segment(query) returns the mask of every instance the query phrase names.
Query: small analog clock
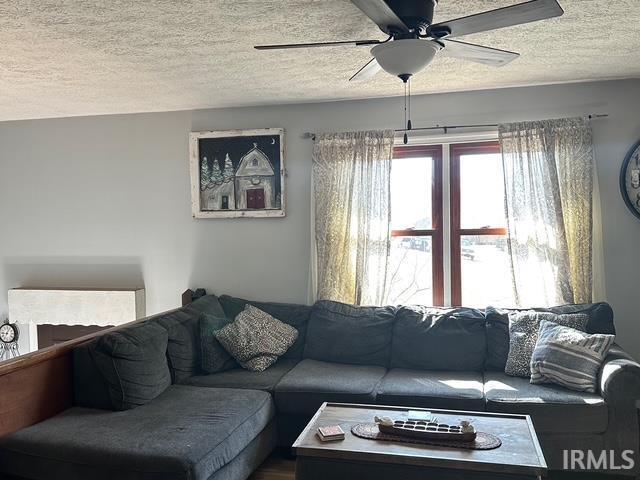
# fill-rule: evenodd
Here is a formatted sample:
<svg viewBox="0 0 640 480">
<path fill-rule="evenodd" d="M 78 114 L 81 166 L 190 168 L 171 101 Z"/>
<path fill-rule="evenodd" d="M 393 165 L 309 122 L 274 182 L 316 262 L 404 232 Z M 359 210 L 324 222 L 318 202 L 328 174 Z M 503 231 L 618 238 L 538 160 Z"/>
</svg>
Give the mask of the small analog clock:
<svg viewBox="0 0 640 480">
<path fill-rule="evenodd" d="M 629 151 L 623 163 L 620 176 L 620 187 L 622 195 L 626 205 L 635 216 L 640 218 L 640 140 Z"/>
<path fill-rule="evenodd" d="M 9 344 L 17 342 L 19 335 L 19 331 L 16 325 L 12 324 L 7 322 L 0 326 L 0 341 L 5 344 Z"/>
</svg>

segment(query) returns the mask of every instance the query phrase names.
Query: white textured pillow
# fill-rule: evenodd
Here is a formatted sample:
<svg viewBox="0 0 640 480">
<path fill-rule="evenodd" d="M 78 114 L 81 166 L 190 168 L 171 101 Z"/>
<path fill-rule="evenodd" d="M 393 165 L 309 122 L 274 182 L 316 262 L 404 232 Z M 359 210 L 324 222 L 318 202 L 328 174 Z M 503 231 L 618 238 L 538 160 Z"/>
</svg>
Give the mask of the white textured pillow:
<svg viewBox="0 0 640 480">
<path fill-rule="evenodd" d="M 294 344 L 298 336 L 298 331 L 291 326 L 276 319 L 267 313 L 251 305 L 246 305 L 244 310 L 238 314 L 232 323 L 214 333 L 215 337 L 223 347 L 243 368 L 253 371 L 264 371 L 270 366 Z"/>
<path fill-rule="evenodd" d="M 530 378 L 531 374 L 530 365 L 533 352 L 538 339 L 538 334 L 540 322 L 544 320 L 554 322 L 561 325 L 571 327 L 579 330 L 584 331 L 589 318 L 586 314 L 558 314 L 546 312 L 527 311 L 515 312 L 509 314 L 509 328 L 510 346 L 505 369 L 507 375 Z"/>
</svg>

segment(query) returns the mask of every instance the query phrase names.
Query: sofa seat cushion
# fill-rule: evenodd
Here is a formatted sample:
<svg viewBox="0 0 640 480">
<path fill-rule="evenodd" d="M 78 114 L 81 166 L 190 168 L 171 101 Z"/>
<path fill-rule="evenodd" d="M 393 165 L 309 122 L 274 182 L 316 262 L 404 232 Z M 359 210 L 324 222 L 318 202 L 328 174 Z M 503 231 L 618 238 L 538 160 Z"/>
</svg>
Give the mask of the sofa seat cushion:
<svg viewBox="0 0 640 480">
<path fill-rule="evenodd" d="M 386 375 L 378 386 L 376 403 L 381 404 L 414 407 L 466 410 L 484 410 L 483 377 L 481 373 L 475 372 L 452 372 L 399 369 L 392 369 Z"/>
<path fill-rule="evenodd" d="M 384 367 L 333 363 L 305 359 L 288 372 L 276 386 L 275 393 L 276 405 L 279 411 L 290 414 L 313 415 L 323 402 L 368 403 L 375 403 L 376 391 L 378 384 L 387 371 Z"/>
<path fill-rule="evenodd" d="M 241 368 L 237 368 L 213 374 L 194 376 L 184 381 L 183 384 L 204 387 L 231 388 L 252 389 L 273 392 L 276 385 L 284 375 L 292 369 L 298 362 L 298 360 L 292 359 L 281 359 L 263 372 L 257 372 L 251 371 Z"/>
<path fill-rule="evenodd" d="M 173 385 L 151 403 L 132 410 L 117 412 L 74 407 L 59 415 L 0 439 L 0 464 L 4 473 L 32 479 L 55 479 L 88 478 L 95 480 L 205 480 L 234 459 L 269 425 L 274 416 L 274 406 L 270 395 L 265 392 L 246 390 L 201 388 L 189 386 Z"/>
<path fill-rule="evenodd" d="M 608 421 L 608 408 L 603 398 L 596 394 L 568 390 L 560 386 L 531 384 L 529 379 L 509 376 L 503 373 L 495 372 L 485 372 L 484 392 L 486 400 L 486 410 L 491 412 L 527 414 L 531 416 L 537 433 L 560 433 L 564 434 L 581 433 L 602 433 L 607 429 Z"/>
</svg>

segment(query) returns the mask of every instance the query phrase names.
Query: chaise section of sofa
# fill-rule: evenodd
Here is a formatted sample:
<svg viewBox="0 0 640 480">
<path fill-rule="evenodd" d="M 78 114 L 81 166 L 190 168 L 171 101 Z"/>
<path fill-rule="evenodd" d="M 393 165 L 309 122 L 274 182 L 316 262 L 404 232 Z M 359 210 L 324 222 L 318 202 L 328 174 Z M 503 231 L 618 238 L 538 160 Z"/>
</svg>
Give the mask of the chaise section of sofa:
<svg viewBox="0 0 640 480">
<path fill-rule="evenodd" d="M 201 313 L 225 314 L 216 296 L 206 296 L 188 306 L 128 325 L 77 346 L 72 352 L 74 381 L 74 406 L 60 414 L 0 439 L 0 473 L 18 478 L 38 480 L 109 479 L 138 480 L 211 480 L 216 479 L 243 480 L 275 449 L 277 438 L 274 401 L 271 394 L 260 389 L 208 388 L 176 383 L 199 376 L 199 356 L 198 320 Z M 282 374 L 289 370 L 292 365 L 282 369 Z M 272 386 L 277 380 L 277 375 L 271 381 Z"/>
<path fill-rule="evenodd" d="M 270 454 L 276 443 L 274 421 L 275 409 L 270 395 L 264 392 L 248 390 L 203 388 L 173 385 L 149 404 L 119 412 L 75 407 L 55 417 L 0 439 L 0 462 L 4 473 L 29 479 L 48 480 L 90 479 L 95 480 L 213 480 L 219 478 L 229 478 L 224 473 L 225 468 L 239 468 L 231 464 L 240 456 L 243 467 L 249 472 L 255 468 Z"/>
</svg>

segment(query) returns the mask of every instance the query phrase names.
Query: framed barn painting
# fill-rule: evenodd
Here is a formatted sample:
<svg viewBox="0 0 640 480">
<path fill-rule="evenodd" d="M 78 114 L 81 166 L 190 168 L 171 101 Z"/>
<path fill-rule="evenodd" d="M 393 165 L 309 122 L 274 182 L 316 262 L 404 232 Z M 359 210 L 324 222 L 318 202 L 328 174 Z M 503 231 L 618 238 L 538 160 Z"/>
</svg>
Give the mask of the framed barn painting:
<svg viewBox="0 0 640 480">
<path fill-rule="evenodd" d="M 285 210 L 284 130 L 279 128 L 268 129 L 195 132 L 190 133 L 190 165 L 192 200 L 192 210 L 194 218 L 240 218 L 263 217 L 284 217 Z"/>
</svg>

